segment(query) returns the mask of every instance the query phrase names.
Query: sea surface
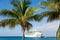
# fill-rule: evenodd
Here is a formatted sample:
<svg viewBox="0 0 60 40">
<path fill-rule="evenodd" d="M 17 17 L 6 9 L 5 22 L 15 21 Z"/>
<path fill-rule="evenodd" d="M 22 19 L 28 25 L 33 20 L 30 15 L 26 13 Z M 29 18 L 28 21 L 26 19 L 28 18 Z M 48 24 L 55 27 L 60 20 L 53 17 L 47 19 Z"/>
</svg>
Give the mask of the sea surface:
<svg viewBox="0 0 60 40">
<path fill-rule="evenodd" d="M 41 38 L 36 37 L 32 38 L 31 36 L 31 38 L 27 37 L 25 37 L 25 40 L 60 40 L 60 38 L 56 39 L 55 37 L 51 37 Z M 22 37 L 0 37 L 0 40 L 22 40 Z"/>
</svg>

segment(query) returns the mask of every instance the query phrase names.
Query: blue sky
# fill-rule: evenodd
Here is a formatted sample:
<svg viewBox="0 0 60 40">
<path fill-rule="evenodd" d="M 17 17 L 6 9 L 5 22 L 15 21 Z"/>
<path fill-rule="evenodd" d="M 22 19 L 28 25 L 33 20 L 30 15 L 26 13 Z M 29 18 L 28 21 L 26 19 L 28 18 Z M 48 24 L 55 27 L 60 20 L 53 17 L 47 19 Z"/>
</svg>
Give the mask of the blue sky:
<svg viewBox="0 0 60 40">
<path fill-rule="evenodd" d="M 47 20 L 46 16 L 42 21 L 39 22 L 31 21 L 32 25 L 33 23 L 33 28 L 31 28 L 32 31 L 34 27 L 36 30 L 36 28 L 40 30 L 43 34 L 45 36 L 56 36 L 56 32 L 58 28 L 58 26 L 60 22 L 59 20 L 57 21 L 50 22 L 48 23 L 46 22 Z M 15 28 L 11 29 L 9 27 L 1 28 L 0 29 L 0 36 L 21 36 L 22 35 L 21 28 L 18 24 Z M 0 10 L 3 9 L 12 9 L 13 8 L 10 4 L 9 0 L 0 0 Z M 30 0 L 32 1 L 31 6 L 37 6 L 37 3 L 39 6 L 38 2 L 43 0 Z M 4 20 L 2 19 L 7 18 L 7 17 L 0 16 L 0 20 Z M 42 9 L 38 12 L 36 13 L 39 13 L 45 11 L 45 9 Z"/>
</svg>

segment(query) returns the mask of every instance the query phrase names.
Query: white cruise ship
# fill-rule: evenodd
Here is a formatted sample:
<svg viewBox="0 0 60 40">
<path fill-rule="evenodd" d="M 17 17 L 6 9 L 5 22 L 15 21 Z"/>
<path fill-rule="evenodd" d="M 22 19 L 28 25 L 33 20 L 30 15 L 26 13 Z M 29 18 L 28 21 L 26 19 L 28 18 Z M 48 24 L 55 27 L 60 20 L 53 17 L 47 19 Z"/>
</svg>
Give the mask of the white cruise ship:
<svg viewBox="0 0 60 40">
<path fill-rule="evenodd" d="M 25 37 L 42 37 L 42 33 L 39 31 L 30 31 L 25 33 Z"/>
</svg>

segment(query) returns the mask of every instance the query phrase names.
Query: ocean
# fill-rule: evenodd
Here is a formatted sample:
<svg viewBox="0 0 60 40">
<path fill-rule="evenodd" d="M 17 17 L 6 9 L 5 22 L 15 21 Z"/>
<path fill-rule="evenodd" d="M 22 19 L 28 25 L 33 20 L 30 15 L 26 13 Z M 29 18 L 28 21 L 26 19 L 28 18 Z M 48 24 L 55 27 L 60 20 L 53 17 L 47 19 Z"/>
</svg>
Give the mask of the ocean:
<svg viewBox="0 0 60 40">
<path fill-rule="evenodd" d="M 60 40 L 60 39 L 56 39 L 55 37 L 51 37 L 43 38 L 33 37 L 35 38 L 30 37 L 32 38 L 26 37 L 25 36 L 25 40 Z M 22 40 L 22 37 L 0 37 L 0 40 Z"/>
</svg>

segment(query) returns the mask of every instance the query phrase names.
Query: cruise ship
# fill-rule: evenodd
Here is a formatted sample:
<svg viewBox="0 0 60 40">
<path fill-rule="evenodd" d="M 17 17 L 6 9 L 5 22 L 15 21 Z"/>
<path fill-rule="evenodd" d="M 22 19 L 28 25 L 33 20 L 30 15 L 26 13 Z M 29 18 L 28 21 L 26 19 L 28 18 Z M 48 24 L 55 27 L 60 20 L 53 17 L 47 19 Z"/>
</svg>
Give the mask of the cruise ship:
<svg viewBox="0 0 60 40">
<path fill-rule="evenodd" d="M 42 37 L 42 33 L 39 31 L 30 31 L 25 33 L 25 37 Z"/>
</svg>

